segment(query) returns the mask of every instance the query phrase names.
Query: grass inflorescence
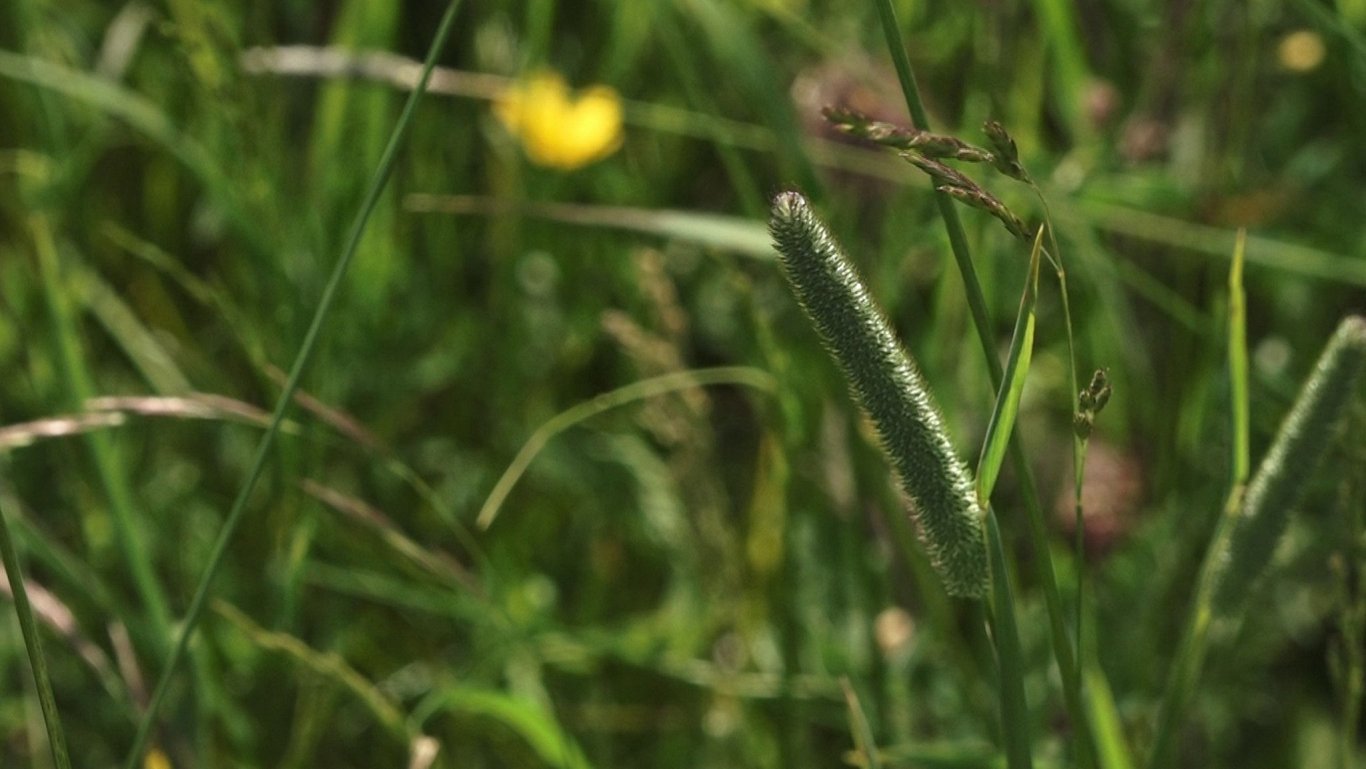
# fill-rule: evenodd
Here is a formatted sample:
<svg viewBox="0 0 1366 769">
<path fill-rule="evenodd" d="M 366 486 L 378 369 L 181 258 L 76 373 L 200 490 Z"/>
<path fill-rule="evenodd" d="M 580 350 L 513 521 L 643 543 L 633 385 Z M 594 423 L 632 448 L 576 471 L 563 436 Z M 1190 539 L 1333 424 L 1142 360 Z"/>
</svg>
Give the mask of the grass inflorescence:
<svg viewBox="0 0 1366 769">
<path fill-rule="evenodd" d="M 955 453 L 938 410 L 919 371 L 894 334 L 847 257 L 801 195 L 789 191 L 775 198 L 769 227 L 784 270 L 801 305 L 846 376 L 857 401 L 874 423 L 886 452 L 909 499 L 926 547 L 950 594 L 980 598 L 987 591 L 988 573 L 982 509 L 978 506 L 967 468 Z"/>
</svg>

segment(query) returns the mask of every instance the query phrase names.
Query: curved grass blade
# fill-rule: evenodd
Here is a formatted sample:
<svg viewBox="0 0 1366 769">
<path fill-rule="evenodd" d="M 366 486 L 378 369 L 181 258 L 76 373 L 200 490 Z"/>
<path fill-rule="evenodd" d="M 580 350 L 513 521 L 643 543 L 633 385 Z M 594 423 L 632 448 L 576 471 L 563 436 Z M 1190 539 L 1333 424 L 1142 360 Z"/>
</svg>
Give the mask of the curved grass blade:
<svg viewBox="0 0 1366 769">
<path fill-rule="evenodd" d="M 977 469 L 977 492 L 979 503 L 985 507 L 988 503 L 1008 448 L 1031 361 L 1035 333 L 1037 293 L 1044 228 L 1040 226 L 1033 244 L 1026 284 L 1014 330 L 1003 385 L 998 391 L 996 402 L 989 422 Z"/>
<path fill-rule="evenodd" d="M 841 678 L 841 685 L 849 713 L 850 724 L 856 750 L 861 758 L 860 764 L 867 769 L 882 769 L 881 759 L 872 728 L 860 703 L 857 695 L 847 678 Z"/>
<path fill-rule="evenodd" d="M 425 63 L 422 80 L 406 102 L 393 133 L 370 183 L 361 206 L 351 227 L 346 243 L 325 287 L 288 378 L 271 417 L 271 425 L 258 444 L 250 469 L 223 524 L 204 572 L 194 594 L 178 635 L 139 727 L 125 764 L 128 769 L 136 769 L 143 757 L 147 741 L 172 677 L 205 608 L 213 579 L 221 565 L 229 544 L 244 515 L 246 504 L 264 468 L 267 457 L 320 336 L 343 279 L 357 250 L 368 221 L 393 170 L 399 147 L 406 135 L 431 70 L 451 33 L 459 0 L 451 0 L 437 30 Z"/>
<path fill-rule="evenodd" d="M 438 714 L 453 713 L 483 717 L 500 724 L 521 738 L 525 744 L 545 765 L 559 769 L 592 769 L 592 765 L 574 739 L 545 706 L 499 691 L 464 685 L 448 685 L 434 690 L 418 704 L 412 713 L 409 721 L 421 727 Z"/>
<path fill-rule="evenodd" d="M 36 689 L 48 736 L 48 740 L 54 764 L 57 769 L 71 769 L 64 734 L 51 683 L 41 641 L 25 585 L 21 566 L 4 511 L 0 507 L 0 556 L 11 587 L 15 609 L 29 659 Z"/>
<path fill-rule="evenodd" d="M 1106 676 L 1097 664 L 1088 664 L 1084 672 L 1085 684 L 1084 691 L 1098 762 L 1101 769 L 1133 769 L 1130 750 L 1125 741 L 1122 720 Z"/>
<path fill-rule="evenodd" d="M 740 384 L 771 392 L 775 389 L 775 384 L 765 372 L 747 367 L 720 367 L 718 368 L 677 372 L 635 382 L 597 396 L 563 411 L 545 422 L 528 438 L 501 477 L 481 508 L 476 520 L 480 529 L 487 529 L 493 522 L 511 490 L 537 455 L 552 438 L 570 427 L 596 415 L 630 402 L 698 386 L 720 384 Z"/>
</svg>

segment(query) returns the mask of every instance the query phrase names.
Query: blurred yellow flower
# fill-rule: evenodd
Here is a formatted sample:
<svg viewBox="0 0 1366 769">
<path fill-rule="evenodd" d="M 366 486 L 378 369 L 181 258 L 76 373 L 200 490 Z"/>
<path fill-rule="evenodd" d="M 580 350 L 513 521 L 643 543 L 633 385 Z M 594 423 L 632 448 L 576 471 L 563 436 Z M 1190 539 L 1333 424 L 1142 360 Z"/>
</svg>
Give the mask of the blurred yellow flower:
<svg viewBox="0 0 1366 769">
<path fill-rule="evenodd" d="M 1282 38 L 1278 46 L 1278 56 L 1281 66 L 1292 72 L 1308 72 L 1317 68 L 1325 58 L 1326 48 L 1322 38 L 1314 31 L 1301 29 L 1290 33 Z"/>
<path fill-rule="evenodd" d="M 573 96 L 564 80 L 558 73 L 544 71 L 535 73 L 504 92 L 494 106 L 494 114 L 521 142 L 528 157 L 538 165 L 565 170 L 576 169 L 606 157 L 616 151 L 622 143 L 622 112 L 621 99 L 615 90 L 607 86 L 591 86 Z"/>
<path fill-rule="evenodd" d="M 144 769 L 172 769 L 172 765 L 166 755 L 159 748 L 153 747 L 145 756 L 143 764 Z"/>
</svg>

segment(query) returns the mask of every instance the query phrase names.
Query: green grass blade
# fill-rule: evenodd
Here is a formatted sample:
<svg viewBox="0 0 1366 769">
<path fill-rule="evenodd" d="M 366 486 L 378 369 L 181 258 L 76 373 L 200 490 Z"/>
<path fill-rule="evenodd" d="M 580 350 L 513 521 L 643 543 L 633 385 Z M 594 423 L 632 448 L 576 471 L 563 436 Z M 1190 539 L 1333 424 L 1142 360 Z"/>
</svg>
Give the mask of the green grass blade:
<svg viewBox="0 0 1366 769">
<path fill-rule="evenodd" d="M 1101 769 L 1134 769 L 1130 751 L 1124 739 L 1123 723 L 1107 679 L 1098 666 L 1088 664 L 1084 672 L 1085 682 L 1084 690 L 1098 762 Z"/>
<path fill-rule="evenodd" d="M 999 529 L 993 513 L 989 509 L 986 517 L 991 560 L 992 600 L 991 627 L 999 661 L 1001 730 L 1009 769 L 1029 769 L 1032 765 L 1030 723 L 1023 682 L 1024 666 L 1019 641 L 1014 600 Z"/>
<path fill-rule="evenodd" d="M 1229 230 L 1093 199 L 1081 198 L 1070 205 L 1068 215 L 1082 218 L 1100 229 L 1141 240 L 1220 258 L 1229 258 L 1236 241 L 1235 233 Z M 1366 261 L 1307 246 L 1282 242 L 1263 237 L 1246 237 L 1246 262 L 1296 275 L 1312 277 L 1343 285 L 1366 286 Z"/>
<path fill-rule="evenodd" d="M 1249 413 L 1249 370 L 1246 327 L 1246 298 L 1243 284 L 1246 244 L 1246 230 L 1238 229 L 1229 276 L 1228 356 L 1233 430 L 1232 463 L 1232 485 L 1235 489 L 1246 483 L 1250 470 L 1249 446 L 1250 440 Z"/>
<path fill-rule="evenodd" d="M 125 465 L 112 438 L 101 432 L 93 432 L 86 438 L 100 483 L 108 498 L 113 526 L 120 550 L 148 619 L 157 656 L 163 655 L 171 633 L 170 613 L 165 595 L 152 570 L 153 559 L 148 555 L 133 502 Z M 33 233 L 46 301 L 57 341 L 60 364 L 64 371 L 70 404 L 77 409 L 97 394 L 81 346 L 75 309 L 71 307 L 68 294 L 51 225 L 45 217 L 34 216 Z"/>
<path fill-rule="evenodd" d="M 322 652 L 310 646 L 297 637 L 263 628 L 235 606 L 221 601 L 214 601 L 214 612 L 225 619 L 253 644 L 263 650 L 281 653 L 301 667 L 349 692 L 394 739 L 406 745 L 415 736 L 399 706 L 392 699 L 335 653 Z"/>
<path fill-rule="evenodd" d="M 459 685 L 439 688 L 425 698 L 414 710 L 411 720 L 421 726 L 438 714 L 450 712 L 483 717 L 500 724 L 519 736 L 545 765 L 562 769 L 593 769 L 582 750 L 548 710 L 546 706 L 499 691 Z"/>
<path fill-rule="evenodd" d="M 1086 60 L 1086 51 L 1080 40 L 1080 24 L 1076 16 L 1077 4 L 1066 0 L 1034 0 L 1036 11 L 1039 15 L 1051 52 L 1051 65 L 1056 79 L 1055 90 L 1064 122 L 1070 129 L 1075 139 L 1088 132 L 1087 118 L 1081 105 L 1090 76 Z"/>
<path fill-rule="evenodd" d="M 869 769 L 881 769 L 882 764 L 872 728 L 860 703 L 857 695 L 847 678 L 840 680 L 848 710 L 851 730 L 855 745 L 855 749 L 862 757 L 861 765 Z"/>
<path fill-rule="evenodd" d="M 988 503 L 1008 448 L 1032 356 L 1036 322 L 1036 305 L 1043 231 L 1040 227 L 1032 247 L 1025 289 L 1021 301 L 1005 371 L 1004 385 L 999 389 L 996 401 L 988 426 L 977 468 L 977 492 L 979 503 L 985 507 Z"/>
<path fill-rule="evenodd" d="M 348 267 L 356 252 L 368 221 L 391 174 L 397 155 L 437 57 L 450 34 L 459 0 L 452 0 L 443 16 L 426 59 L 421 82 L 408 98 L 351 228 L 346 243 L 323 292 L 313 318 L 272 415 L 270 427 L 260 440 L 249 471 L 228 513 L 176 639 L 139 727 L 125 765 L 129 769 L 136 769 L 144 754 L 147 741 L 172 677 L 205 608 L 213 579 L 221 565 L 229 544 L 242 519 L 247 503 L 264 468 L 269 452 L 317 343 Z"/>
<path fill-rule="evenodd" d="M 480 529 L 486 529 L 493 523 L 512 488 L 524 473 L 529 465 L 551 439 L 576 424 L 604 412 L 631 402 L 681 390 L 707 385 L 724 384 L 739 384 L 771 392 L 776 387 L 771 378 L 763 371 L 746 367 L 721 367 L 671 373 L 632 383 L 595 397 L 563 411 L 545 422 L 528 438 L 501 477 L 481 508 L 476 520 Z"/>
<path fill-rule="evenodd" d="M 30 663 L 39 702 L 46 728 L 54 765 L 59 769 L 72 769 L 59 713 L 57 709 L 43 649 L 24 581 L 22 568 L 3 507 L 0 507 L 0 556 L 11 587 L 14 605 Z"/>
<path fill-rule="evenodd" d="M 404 208 L 414 212 L 482 216 L 514 214 L 585 227 L 598 227 L 661 237 L 711 248 L 722 249 L 765 261 L 774 259 L 771 238 L 764 224 L 749 218 L 681 210 L 551 202 L 516 202 L 485 196 L 414 194 L 404 197 Z"/>
<path fill-rule="evenodd" d="M 104 114 L 118 119 L 168 151 L 194 175 L 218 205 L 222 206 L 236 234 L 250 247 L 255 255 L 263 258 L 272 254 L 261 234 L 260 222 L 245 210 L 233 187 L 233 178 L 229 171 L 218 165 L 206 147 L 179 131 L 167 114 L 152 101 L 114 81 L 32 57 L 0 50 L 0 77 L 28 84 L 60 94 L 74 101 L 86 104 Z"/>
</svg>

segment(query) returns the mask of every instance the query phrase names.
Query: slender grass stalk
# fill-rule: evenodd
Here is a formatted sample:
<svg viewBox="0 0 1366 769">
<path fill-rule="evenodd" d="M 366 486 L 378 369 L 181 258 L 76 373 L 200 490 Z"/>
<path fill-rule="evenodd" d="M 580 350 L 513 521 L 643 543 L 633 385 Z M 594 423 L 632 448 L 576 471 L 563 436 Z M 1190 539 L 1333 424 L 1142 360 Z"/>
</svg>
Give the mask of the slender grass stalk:
<svg viewBox="0 0 1366 769">
<path fill-rule="evenodd" d="M 1007 757 L 1007 768 L 1012 769 L 1029 769 L 1032 765 L 1029 717 L 1023 682 L 1024 664 L 1020 648 L 1014 600 L 999 529 L 994 513 L 988 508 L 986 525 L 990 549 L 992 589 L 991 629 L 999 664 L 1001 729 Z"/>
<path fill-rule="evenodd" d="M 1085 714 L 1080 695 L 1081 681 L 1071 641 L 1068 636 L 1061 598 L 1052 561 L 1042 507 L 1030 467 L 1018 437 L 1012 437 L 1009 454 L 1020 485 L 1027 513 L 1028 527 L 1038 578 L 1044 590 L 1054 656 L 1062 678 L 1065 703 L 1076 734 L 1079 764 L 1084 768 L 1094 765 Z M 961 222 L 949 196 L 936 191 L 937 201 L 959 272 L 963 280 L 969 308 L 994 388 L 999 389 L 1003 381 L 1003 370 L 997 355 L 991 326 L 981 288 L 974 269 Z M 931 130 L 908 57 L 900 39 L 895 13 L 891 0 L 873 0 L 879 13 L 889 50 L 915 127 L 925 131 Z"/>
<path fill-rule="evenodd" d="M 406 134 L 433 67 L 451 32 L 459 0 L 451 0 L 441 20 L 426 58 L 421 79 L 407 100 L 351 227 L 347 240 L 330 276 L 286 382 L 272 414 L 270 426 L 260 440 L 248 473 L 225 520 L 190 604 L 177 637 L 139 727 L 125 764 L 126 769 L 136 769 L 144 754 L 147 741 L 171 680 L 204 611 L 213 580 L 221 566 L 228 547 L 243 517 L 247 502 L 264 468 L 266 460 L 314 350 L 348 268 L 354 257 L 369 219 L 392 172 L 399 149 Z"/>
<path fill-rule="evenodd" d="M 925 382 L 852 266 L 801 195 L 789 191 L 776 197 L 770 225 L 782 267 L 799 301 L 833 357 L 838 361 L 853 393 L 874 424 L 887 455 L 909 497 L 927 549 L 950 595 L 980 598 L 987 590 L 989 571 L 981 511 L 968 470 L 953 449 Z"/>
<path fill-rule="evenodd" d="M 1194 602 L 1159 711 L 1147 763 L 1149 769 L 1166 767 L 1171 744 L 1197 687 L 1203 664 L 1215 631 L 1231 632 L 1240 620 L 1247 599 L 1280 540 L 1290 514 L 1324 456 L 1352 398 L 1358 394 L 1358 383 L 1366 366 L 1366 318 L 1355 316 L 1344 319 L 1330 340 L 1244 494 L 1238 484 L 1231 489 L 1202 567 Z"/>
<path fill-rule="evenodd" d="M 1341 702 L 1337 762 L 1340 769 L 1354 769 L 1358 752 L 1360 724 L 1363 703 L 1366 699 L 1366 479 L 1358 478 L 1355 484 L 1344 492 L 1344 508 L 1350 512 L 1346 532 L 1341 573 L 1341 594 L 1342 606 L 1338 620 L 1339 638 L 1335 682 Z M 1366 451 L 1357 451 L 1358 461 L 1366 460 Z"/>
<path fill-rule="evenodd" d="M 1246 299 L 1243 282 L 1247 235 L 1246 230 L 1240 228 L 1237 233 L 1229 275 L 1228 362 L 1232 413 L 1231 417 L 1233 436 L 1230 488 L 1238 488 L 1246 484 L 1250 471 L 1250 405 L 1246 323 Z"/>
<path fill-rule="evenodd" d="M 1056 79 L 1056 93 L 1064 122 L 1075 138 L 1088 132 L 1088 124 L 1081 105 L 1089 75 L 1086 59 L 1086 52 L 1080 38 L 1080 26 L 1076 15 L 1077 4 L 1063 0 L 1034 0 L 1035 8 L 1040 17 L 1051 52 L 1051 63 Z"/>
<path fill-rule="evenodd" d="M 863 757 L 863 765 L 868 769 L 882 769 L 881 757 L 876 744 L 874 733 L 855 691 L 847 678 L 842 678 L 840 682 L 848 708 L 850 724 L 856 750 Z"/>
<path fill-rule="evenodd" d="M 42 644 L 26 589 L 22 568 L 3 508 L 0 505 L 0 556 L 10 584 L 15 609 L 28 656 L 40 706 L 43 715 L 54 765 L 59 769 L 72 769 L 59 713 L 57 709 Z"/>
<path fill-rule="evenodd" d="M 153 561 L 145 548 L 122 460 L 111 437 L 101 432 L 92 432 L 86 438 L 99 479 L 108 499 L 114 532 L 124 561 L 151 626 L 150 636 L 157 657 L 163 657 L 171 634 L 170 615 L 165 595 L 151 568 Z M 82 408 L 85 401 L 96 395 L 90 372 L 85 365 L 73 310 L 64 291 L 56 244 L 48 219 L 36 215 L 32 221 L 33 235 L 47 303 L 58 345 L 59 356 L 69 392 L 68 396 L 75 408 Z"/>
</svg>

